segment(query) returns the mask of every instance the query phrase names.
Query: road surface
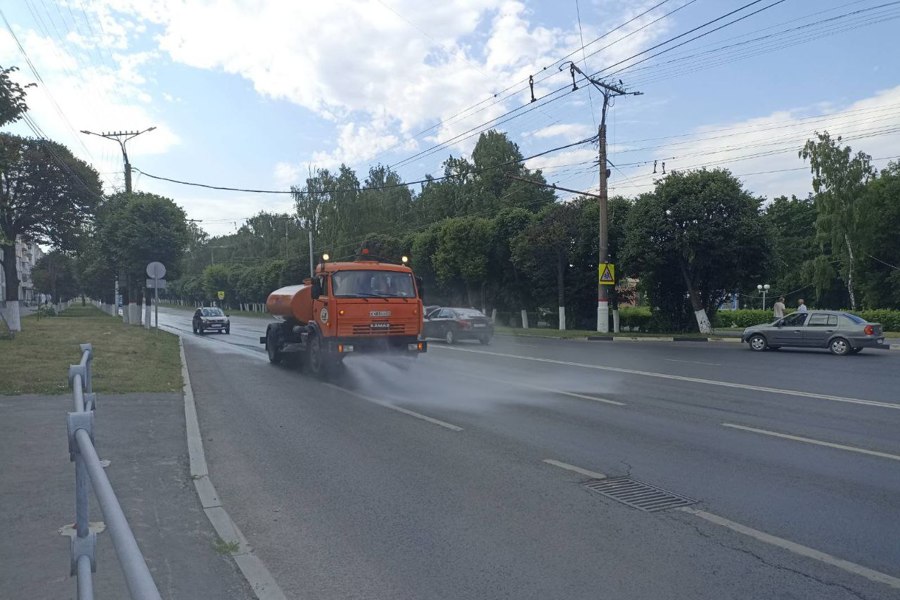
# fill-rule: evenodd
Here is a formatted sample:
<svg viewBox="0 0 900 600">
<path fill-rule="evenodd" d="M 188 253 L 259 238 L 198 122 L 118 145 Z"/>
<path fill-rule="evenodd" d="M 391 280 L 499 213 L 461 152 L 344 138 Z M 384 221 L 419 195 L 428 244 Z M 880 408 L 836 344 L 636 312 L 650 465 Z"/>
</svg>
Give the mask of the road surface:
<svg viewBox="0 0 900 600">
<path fill-rule="evenodd" d="M 709 598 L 899 598 L 900 587 L 900 352 L 870 351 L 847 358 L 810 350 L 753 353 L 744 344 L 593 342 L 498 336 L 492 345 L 436 343 L 411 367 L 374 358 L 352 357 L 341 380 L 325 384 L 297 370 L 269 365 L 259 342 L 266 320 L 234 316 L 230 335 L 193 335 L 188 311 L 160 309 L 160 324 L 183 336 L 211 475 L 225 506 L 289 598 Z M 686 499 L 687 506 L 645 513 L 587 488 L 603 478 L 629 477 Z"/>
</svg>

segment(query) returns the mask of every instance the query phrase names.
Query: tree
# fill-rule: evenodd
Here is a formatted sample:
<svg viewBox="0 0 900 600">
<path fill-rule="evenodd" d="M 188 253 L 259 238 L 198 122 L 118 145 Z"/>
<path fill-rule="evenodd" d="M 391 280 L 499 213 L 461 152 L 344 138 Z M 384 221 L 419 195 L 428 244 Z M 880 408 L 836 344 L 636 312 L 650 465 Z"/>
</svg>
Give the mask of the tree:
<svg viewBox="0 0 900 600">
<path fill-rule="evenodd" d="M 0 132 L 0 241 L 8 307 L 7 319 L 12 330 L 21 330 L 18 307 L 18 276 L 16 267 L 15 244 L 17 238 L 53 246 L 63 250 L 72 249 L 76 244 L 80 224 L 91 221 L 102 192 L 99 177 L 95 170 L 72 154 L 66 147 L 48 140 L 25 138 Z"/>
<path fill-rule="evenodd" d="M 12 67 L 4 68 L 0 65 L 0 127 L 13 123 L 21 119 L 28 109 L 26 101 L 27 89 L 35 86 L 37 84 L 32 83 L 22 86 L 18 83 L 12 80 L 11 74 L 18 70 L 16 67 Z"/>
<path fill-rule="evenodd" d="M 893 162 L 876 177 L 870 181 L 861 200 L 859 214 L 864 216 L 858 221 L 859 245 L 859 280 L 864 304 L 868 307 L 900 308 L 900 223 L 900 163 Z"/>
<path fill-rule="evenodd" d="M 571 263 L 576 242 L 577 229 L 577 207 L 570 203 L 556 203 L 545 208 L 533 223 L 513 241 L 512 261 L 519 269 L 531 273 L 536 289 L 547 287 L 540 282 L 555 281 L 556 300 L 558 308 L 560 329 L 566 329 L 565 313 L 566 299 L 566 274 Z"/>
<path fill-rule="evenodd" d="M 462 217 L 445 220 L 440 229 L 438 246 L 432 258 L 433 264 L 438 280 L 442 283 L 464 291 L 463 301 L 471 305 L 479 304 L 483 307 L 485 301 L 484 288 L 488 274 L 488 259 L 492 235 L 492 224 L 490 220 L 476 217 Z"/>
<path fill-rule="evenodd" d="M 357 255 L 367 254 L 373 257 L 378 258 L 397 263 L 401 262 L 403 256 L 409 257 L 408 249 L 404 247 L 403 241 L 393 236 L 375 233 L 367 235 L 357 250 Z"/>
<path fill-rule="evenodd" d="M 746 287 L 748 281 L 755 281 L 765 272 L 769 259 L 770 239 L 760 213 L 761 201 L 742 189 L 740 182 L 726 170 L 717 169 L 713 171 L 704 170 L 687 173 L 674 172 L 658 182 L 654 192 L 638 197 L 630 211 L 622 259 L 629 273 L 640 278 L 655 306 L 663 310 L 669 326 L 686 327 L 687 296 L 701 333 L 711 332 L 710 318 L 728 292 Z"/>
<path fill-rule="evenodd" d="M 185 213 L 173 200 L 150 193 L 140 192 L 133 193 L 121 192 L 112 196 L 99 208 L 97 218 L 97 242 L 102 250 L 98 258 L 115 272 L 120 274 L 120 288 L 129 303 L 134 303 L 145 290 L 146 264 L 155 261 L 163 262 L 167 269 L 167 279 L 174 279 L 178 277 L 184 250 L 190 240 Z M 146 301 L 150 300 L 150 292 L 146 291 Z"/>
<path fill-rule="evenodd" d="M 77 278 L 74 259 L 70 256 L 57 250 L 55 250 L 39 259 L 32 271 L 35 289 L 39 292 L 51 295 L 55 302 L 62 301 L 74 298 L 81 292 Z"/>
<path fill-rule="evenodd" d="M 856 310 L 856 296 L 854 286 L 855 253 L 859 242 L 859 213 L 858 204 L 870 179 L 875 177 L 870 155 L 860 152 L 853 156 L 850 146 L 840 147 L 841 138 L 832 139 L 827 131 L 817 135 L 817 140 L 808 140 L 798 155 L 804 159 L 808 159 L 813 177 L 812 181 L 818 217 L 816 222 L 820 245 L 824 248 L 827 243 L 838 266 L 839 274 L 845 284 L 852 309 Z M 824 283 L 820 278 L 817 285 Z"/>
<path fill-rule="evenodd" d="M 512 261 L 514 240 L 531 225 L 535 217 L 533 213 L 521 208 L 503 208 L 493 220 L 493 229 L 489 263 L 489 278 L 488 291 L 491 296 L 493 305 L 503 310 L 525 310 L 533 305 L 533 290 L 530 277 Z"/>
<path fill-rule="evenodd" d="M 814 286 L 817 279 L 821 282 L 816 291 L 816 306 L 834 305 L 839 309 L 842 305 L 842 286 L 831 264 L 830 257 L 823 254 L 816 240 L 816 227 L 817 209 L 812 199 L 800 199 L 793 197 L 780 196 L 767 206 L 763 216 L 773 240 L 771 270 L 769 279 L 774 285 L 773 297 L 785 294 L 787 305 L 794 305 L 798 298 L 809 297 L 805 292 L 807 288 Z M 817 269 L 820 273 L 819 277 L 815 275 Z"/>
</svg>

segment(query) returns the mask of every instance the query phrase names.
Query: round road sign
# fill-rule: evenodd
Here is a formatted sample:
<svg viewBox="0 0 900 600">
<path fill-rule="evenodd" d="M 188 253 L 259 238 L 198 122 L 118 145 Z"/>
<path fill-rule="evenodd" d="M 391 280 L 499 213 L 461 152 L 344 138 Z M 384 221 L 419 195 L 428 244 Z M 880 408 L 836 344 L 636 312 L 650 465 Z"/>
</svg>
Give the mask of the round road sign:
<svg viewBox="0 0 900 600">
<path fill-rule="evenodd" d="M 162 279 L 166 273 L 166 269 L 164 265 L 160 262 L 155 261 L 148 264 L 146 268 L 146 272 L 149 277 L 155 279 Z"/>
</svg>

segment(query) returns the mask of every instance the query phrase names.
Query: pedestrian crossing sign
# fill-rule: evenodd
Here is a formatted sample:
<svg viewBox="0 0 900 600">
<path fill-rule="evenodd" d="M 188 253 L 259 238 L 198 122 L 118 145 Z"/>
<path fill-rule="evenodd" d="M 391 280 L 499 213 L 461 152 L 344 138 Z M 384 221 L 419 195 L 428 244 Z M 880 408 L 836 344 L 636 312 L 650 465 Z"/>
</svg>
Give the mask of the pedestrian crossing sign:
<svg viewBox="0 0 900 600">
<path fill-rule="evenodd" d="M 611 263 L 600 263 L 598 271 L 599 273 L 599 283 L 602 285 L 615 285 L 615 265 Z"/>
</svg>

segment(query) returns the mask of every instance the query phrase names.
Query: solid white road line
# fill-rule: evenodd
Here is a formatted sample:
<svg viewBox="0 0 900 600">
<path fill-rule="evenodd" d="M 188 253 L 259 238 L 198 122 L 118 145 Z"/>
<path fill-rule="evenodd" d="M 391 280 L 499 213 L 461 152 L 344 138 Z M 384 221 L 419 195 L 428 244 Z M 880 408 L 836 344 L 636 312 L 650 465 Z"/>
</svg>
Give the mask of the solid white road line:
<svg viewBox="0 0 900 600">
<path fill-rule="evenodd" d="M 588 395 L 558 390 L 521 382 L 516 382 L 471 374 L 472 373 L 459 373 L 467 377 L 475 378 L 487 381 L 512 386 L 519 386 L 555 394 L 563 395 L 617 406 L 624 406 L 626 403 Z"/>
<path fill-rule="evenodd" d="M 900 410 L 900 404 L 861 399 L 785 389 L 760 386 L 669 374 L 616 367 L 581 363 L 544 358 L 523 356 L 504 353 L 434 345 L 432 348 L 493 356 L 583 368 L 603 371 L 637 375 L 648 377 L 738 389 L 824 400 Z"/>
<path fill-rule="evenodd" d="M 232 556 L 256 596 L 260 600 L 287 600 L 285 595 L 261 559 L 255 554 L 242 533 L 221 504 L 217 493 L 209 478 L 193 393 L 182 340 L 179 336 L 179 346 L 184 386 L 183 391 L 190 470 L 203 510 L 219 537 L 226 542 L 238 542 L 238 549 Z"/>
<path fill-rule="evenodd" d="M 900 461 L 900 456 L 892 454 L 855 447 L 798 436 L 729 423 L 721 423 L 722 426 L 735 429 L 796 441 L 853 452 L 899 461 Z"/>
<path fill-rule="evenodd" d="M 463 431 L 463 428 L 422 414 L 402 407 L 391 404 L 389 402 L 375 398 L 349 390 L 335 384 L 323 382 L 322 385 L 326 386 L 357 397 L 385 408 L 396 411 L 401 413 L 456 432 Z"/>
<path fill-rule="evenodd" d="M 836 557 L 831 555 L 743 525 L 708 512 L 688 507 L 681 507 L 676 509 L 688 513 L 755 539 L 762 542 L 782 548 L 798 555 L 813 559 L 865 578 L 873 582 L 885 584 L 896 589 L 900 589 L 900 578 L 895 577 Z"/>
<path fill-rule="evenodd" d="M 605 479 L 607 475 L 585 469 L 563 462 L 550 459 L 544 459 L 543 462 L 550 465 L 587 476 L 596 479 Z"/>
<path fill-rule="evenodd" d="M 708 366 L 721 366 L 721 363 L 713 363 L 697 361 L 683 360 L 665 358 L 667 359 L 663 359 L 670 362 L 682 363 L 693 364 Z"/>
</svg>

